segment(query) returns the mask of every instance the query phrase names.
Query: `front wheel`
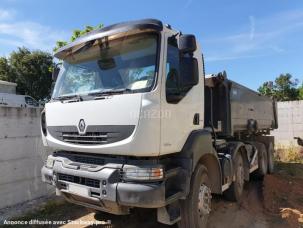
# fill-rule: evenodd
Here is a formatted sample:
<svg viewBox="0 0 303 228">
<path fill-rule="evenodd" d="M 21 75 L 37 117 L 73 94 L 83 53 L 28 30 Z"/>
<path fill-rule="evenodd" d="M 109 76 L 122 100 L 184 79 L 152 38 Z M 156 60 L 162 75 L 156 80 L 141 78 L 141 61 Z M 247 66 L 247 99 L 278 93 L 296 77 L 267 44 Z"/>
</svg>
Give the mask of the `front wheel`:
<svg viewBox="0 0 303 228">
<path fill-rule="evenodd" d="M 178 224 L 179 228 L 206 228 L 208 219 L 211 209 L 211 192 L 207 169 L 204 165 L 198 164 L 192 177 L 191 186 L 190 192 L 186 200 L 181 201 L 181 220 Z"/>
</svg>

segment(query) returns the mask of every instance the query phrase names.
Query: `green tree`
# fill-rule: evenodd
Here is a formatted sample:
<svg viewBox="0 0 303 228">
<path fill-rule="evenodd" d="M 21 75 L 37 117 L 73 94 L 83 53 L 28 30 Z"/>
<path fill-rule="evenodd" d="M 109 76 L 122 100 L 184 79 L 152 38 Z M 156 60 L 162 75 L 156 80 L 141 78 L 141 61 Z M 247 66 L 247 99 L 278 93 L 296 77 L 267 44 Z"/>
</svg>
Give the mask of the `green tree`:
<svg viewBox="0 0 303 228">
<path fill-rule="evenodd" d="M 273 82 L 269 81 L 271 82 L 264 82 L 263 85 L 258 88 L 258 91 L 263 95 L 271 97 L 274 95 L 273 84 Z"/>
<path fill-rule="evenodd" d="M 29 95 L 33 97 L 38 100 L 43 99 L 49 97 L 52 83 L 50 68 L 51 68 L 53 63 L 53 59 L 50 53 L 45 52 L 41 51 L 30 51 L 29 49 L 22 47 L 24 48 L 18 48 L 18 50 L 11 53 L 9 59 L 9 64 L 12 77 L 13 81 L 17 83 L 17 89 L 18 93 Z"/>
<path fill-rule="evenodd" d="M 292 80 L 292 75 L 287 73 L 288 74 L 282 74 L 278 77 L 276 78 L 275 83 L 274 92 L 275 90 L 275 96 L 277 100 L 281 101 L 285 101 L 298 100 L 298 90 L 296 87 L 298 83 L 298 80 L 296 79 Z"/>
<path fill-rule="evenodd" d="M 15 81 L 11 71 L 11 69 L 7 58 L 3 57 L 0 57 L 0 80 L 7 81 L 11 81 L 11 82 Z"/>
<path fill-rule="evenodd" d="M 70 42 L 72 42 L 78 38 L 96 29 L 99 29 L 103 27 L 103 24 L 100 24 L 94 27 L 92 26 L 84 26 L 86 27 L 82 30 L 76 29 L 74 30 L 70 39 Z M 53 50 L 55 52 L 60 48 L 68 44 L 68 43 L 69 42 L 60 40 L 56 42 L 56 45 Z"/>
<path fill-rule="evenodd" d="M 299 99 L 302 100 L 303 100 L 303 81 L 302 84 L 298 89 L 299 91 Z"/>
<path fill-rule="evenodd" d="M 275 79 L 274 83 L 272 82 L 267 82 L 263 83 L 263 85 L 258 88 L 258 91 L 263 95 L 269 96 L 274 98 L 279 101 L 289 101 L 301 99 L 299 97 L 299 90 L 297 87 L 298 83 L 298 79 L 292 79 L 292 75 L 288 73 L 285 74 L 282 74 Z"/>
</svg>

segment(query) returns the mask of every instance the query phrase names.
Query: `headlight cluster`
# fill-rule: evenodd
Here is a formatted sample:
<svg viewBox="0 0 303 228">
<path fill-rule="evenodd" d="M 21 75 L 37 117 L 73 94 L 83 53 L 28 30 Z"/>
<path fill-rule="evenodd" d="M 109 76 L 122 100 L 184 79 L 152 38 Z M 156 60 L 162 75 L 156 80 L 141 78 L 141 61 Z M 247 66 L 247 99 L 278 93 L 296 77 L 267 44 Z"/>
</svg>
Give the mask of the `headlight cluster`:
<svg viewBox="0 0 303 228">
<path fill-rule="evenodd" d="M 124 169 L 123 167 L 122 178 L 125 180 L 134 180 L 149 181 L 162 180 L 164 176 L 163 168 L 161 167 L 147 167 L 149 168 L 143 167 L 145 168 L 137 167 L 125 167 Z"/>
<path fill-rule="evenodd" d="M 53 168 L 55 160 L 55 159 L 52 158 L 54 157 L 49 156 L 48 157 L 45 164 L 47 166 L 45 167 L 52 168 Z"/>
</svg>

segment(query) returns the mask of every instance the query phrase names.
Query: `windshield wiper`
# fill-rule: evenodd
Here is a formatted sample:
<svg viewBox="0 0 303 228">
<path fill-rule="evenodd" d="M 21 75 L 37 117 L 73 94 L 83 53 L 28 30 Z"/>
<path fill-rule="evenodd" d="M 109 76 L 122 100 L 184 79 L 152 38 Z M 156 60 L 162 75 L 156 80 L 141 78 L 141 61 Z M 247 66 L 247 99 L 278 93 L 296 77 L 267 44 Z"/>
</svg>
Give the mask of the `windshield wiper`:
<svg viewBox="0 0 303 228">
<path fill-rule="evenodd" d="M 61 96 L 53 98 L 51 99 L 54 100 L 58 100 L 62 102 L 65 101 L 71 102 L 72 101 L 76 102 L 77 101 L 83 101 L 83 100 L 82 96 L 81 96 L 77 94 L 75 95 Z"/>
<path fill-rule="evenodd" d="M 124 89 L 114 89 L 102 90 L 102 91 L 87 93 L 89 94 L 83 96 L 89 96 L 87 97 L 92 96 L 96 98 L 102 97 L 114 94 L 119 94 L 128 93 L 132 92 L 132 90 L 127 88 L 122 88 Z M 78 94 L 74 94 L 76 95 L 70 95 L 55 97 L 51 99 L 54 100 L 58 100 L 62 102 L 75 102 L 82 101 L 84 100 L 82 96 Z"/>
<path fill-rule="evenodd" d="M 105 96 L 115 94 L 119 94 L 128 93 L 132 92 L 132 90 L 127 88 L 122 88 L 124 89 L 112 89 L 104 90 L 96 92 L 89 93 L 86 95 L 90 96 L 94 96 L 96 97 L 101 96 Z"/>
</svg>

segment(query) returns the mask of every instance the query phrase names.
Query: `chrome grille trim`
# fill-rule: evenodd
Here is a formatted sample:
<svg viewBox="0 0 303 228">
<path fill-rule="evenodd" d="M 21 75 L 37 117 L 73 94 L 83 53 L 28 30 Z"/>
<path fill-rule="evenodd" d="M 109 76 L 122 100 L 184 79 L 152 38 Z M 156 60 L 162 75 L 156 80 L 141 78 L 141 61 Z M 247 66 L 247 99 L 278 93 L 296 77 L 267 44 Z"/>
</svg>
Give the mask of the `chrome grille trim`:
<svg viewBox="0 0 303 228">
<path fill-rule="evenodd" d="M 97 138 L 106 138 L 109 136 L 105 135 L 101 135 L 97 136 L 96 134 L 96 136 L 84 135 L 68 134 L 64 134 L 63 132 L 62 136 L 65 137 L 70 137 L 85 138 L 92 138 L 90 137 Z"/>
<path fill-rule="evenodd" d="M 80 144 L 97 144 L 106 143 L 107 141 L 108 136 L 107 133 L 97 132 L 88 132 L 84 135 L 79 134 L 76 132 L 62 132 L 62 137 L 63 141 L 71 143 Z"/>
</svg>

